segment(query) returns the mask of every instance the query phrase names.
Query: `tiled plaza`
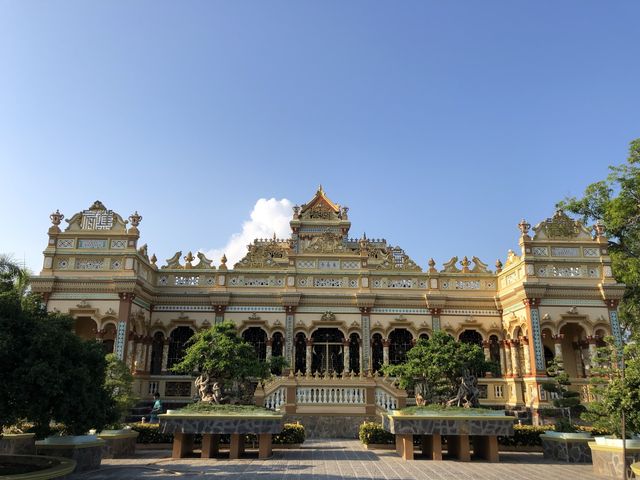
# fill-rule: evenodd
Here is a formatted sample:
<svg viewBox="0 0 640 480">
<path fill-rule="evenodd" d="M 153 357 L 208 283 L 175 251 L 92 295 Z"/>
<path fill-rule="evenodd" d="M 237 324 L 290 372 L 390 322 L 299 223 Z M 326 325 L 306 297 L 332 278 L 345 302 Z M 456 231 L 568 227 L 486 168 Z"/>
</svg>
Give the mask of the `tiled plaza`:
<svg viewBox="0 0 640 480">
<path fill-rule="evenodd" d="M 534 479 L 538 480 L 603 479 L 592 473 L 591 464 L 573 465 L 545 461 L 540 453 L 503 452 L 500 456 L 501 463 L 487 463 L 479 461 L 464 463 L 447 460 L 439 462 L 422 459 L 404 463 L 392 450 L 367 450 L 356 440 L 307 440 L 301 448 L 275 451 L 273 458 L 266 460 L 257 460 L 257 454 L 249 450 L 246 458 L 239 460 L 218 459 L 206 460 L 196 458 L 171 460 L 169 450 L 140 450 L 133 459 L 119 459 L 103 460 L 100 470 L 72 476 L 73 480 L 108 480 L 140 478 L 157 480 L 178 478 L 193 479 L 206 478 L 255 479 L 298 479 L 302 480 L 325 479 L 456 479 L 517 480 Z"/>
</svg>

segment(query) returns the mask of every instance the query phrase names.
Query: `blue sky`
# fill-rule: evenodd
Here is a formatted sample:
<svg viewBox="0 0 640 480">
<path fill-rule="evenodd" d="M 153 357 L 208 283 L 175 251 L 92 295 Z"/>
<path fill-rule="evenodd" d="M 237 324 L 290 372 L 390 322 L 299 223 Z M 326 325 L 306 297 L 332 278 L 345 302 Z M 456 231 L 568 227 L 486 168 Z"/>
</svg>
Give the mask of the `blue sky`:
<svg viewBox="0 0 640 480">
<path fill-rule="evenodd" d="M 305 203 L 321 182 L 331 199 L 351 208 L 352 236 L 385 237 L 424 267 L 431 256 L 440 264 L 453 256 L 476 255 L 491 265 L 517 245 L 517 224 L 523 216 L 533 224 L 551 215 L 557 200 L 581 193 L 586 185 L 607 175 L 607 166 L 625 161 L 629 141 L 640 136 L 640 43 L 637 36 L 638 1 L 400 1 L 58 1 L 0 0 L 0 161 L 2 184 L 0 252 L 9 252 L 39 272 L 51 212 L 58 208 L 69 218 L 98 199 L 126 217 L 136 209 L 143 215 L 142 239 L 161 260 L 180 250 L 224 251 L 251 233 L 283 227 L 282 215 L 290 203 Z"/>
</svg>

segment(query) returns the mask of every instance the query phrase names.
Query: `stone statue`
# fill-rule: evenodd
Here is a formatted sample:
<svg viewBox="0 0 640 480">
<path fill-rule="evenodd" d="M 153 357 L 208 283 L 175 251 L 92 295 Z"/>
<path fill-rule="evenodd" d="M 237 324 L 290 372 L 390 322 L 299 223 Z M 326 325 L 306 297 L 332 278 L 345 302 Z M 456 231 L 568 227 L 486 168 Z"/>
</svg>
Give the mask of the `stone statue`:
<svg viewBox="0 0 640 480">
<path fill-rule="evenodd" d="M 455 397 L 451 399 L 447 402 L 447 406 L 455 406 L 467 408 L 475 408 L 479 407 L 479 390 L 477 387 L 477 378 L 475 375 L 471 374 L 469 370 L 465 369 L 462 376 L 460 378 L 461 382 Z"/>
</svg>

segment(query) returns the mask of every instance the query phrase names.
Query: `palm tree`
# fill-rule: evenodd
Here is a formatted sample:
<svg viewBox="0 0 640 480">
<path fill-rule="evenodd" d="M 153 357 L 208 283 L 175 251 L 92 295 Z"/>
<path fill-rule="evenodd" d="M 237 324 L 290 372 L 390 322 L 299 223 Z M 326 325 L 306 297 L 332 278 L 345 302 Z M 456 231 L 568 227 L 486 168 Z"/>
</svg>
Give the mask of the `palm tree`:
<svg viewBox="0 0 640 480">
<path fill-rule="evenodd" d="M 29 288 L 30 272 L 25 268 L 20 266 L 10 255 L 4 254 L 0 254 L 0 293 L 7 293 L 13 291 L 22 299 L 27 295 Z"/>
</svg>

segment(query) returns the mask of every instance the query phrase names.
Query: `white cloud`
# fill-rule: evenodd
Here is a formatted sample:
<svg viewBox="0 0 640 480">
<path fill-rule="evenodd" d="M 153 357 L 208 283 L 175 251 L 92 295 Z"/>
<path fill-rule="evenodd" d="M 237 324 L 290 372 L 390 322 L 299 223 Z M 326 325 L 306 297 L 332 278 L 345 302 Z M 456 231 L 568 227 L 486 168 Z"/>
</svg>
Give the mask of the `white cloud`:
<svg viewBox="0 0 640 480">
<path fill-rule="evenodd" d="M 214 261 L 214 265 L 218 266 L 223 253 L 227 258 L 227 266 L 230 268 L 247 254 L 247 245 L 251 243 L 257 238 L 271 238 L 275 232 L 277 238 L 288 238 L 290 234 L 289 222 L 292 217 L 292 211 L 293 203 L 286 198 L 281 200 L 260 198 L 255 204 L 248 220 L 243 223 L 241 232 L 232 234 L 224 247 L 207 249 L 200 249 L 206 256 Z"/>
</svg>

